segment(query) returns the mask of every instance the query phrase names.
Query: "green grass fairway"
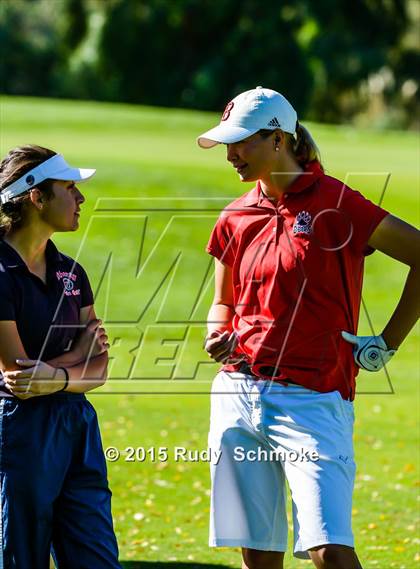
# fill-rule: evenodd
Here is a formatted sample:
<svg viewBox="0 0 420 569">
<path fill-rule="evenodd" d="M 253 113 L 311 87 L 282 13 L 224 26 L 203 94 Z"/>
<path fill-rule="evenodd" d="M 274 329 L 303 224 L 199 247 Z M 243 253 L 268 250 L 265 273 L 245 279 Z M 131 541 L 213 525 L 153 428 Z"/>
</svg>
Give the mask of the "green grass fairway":
<svg viewBox="0 0 420 569">
<path fill-rule="evenodd" d="M 61 151 L 72 165 L 98 168 L 96 177 L 82 188 L 86 196 L 79 232 L 56 237 L 56 243 L 70 255 L 78 256 L 87 270 L 97 295 L 97 312 L 105 321 L 112 343 L 109 381 L 101 392 L 90 396 L 101 421 L 104 447 L 114 446 L 122 452 L 119 460 L 108 463 L 113 499 L 113 512 L 122 558 L 132 568 L 138 561 L 167 562 L 170 568 L 182 563 L 240 567 L 239 552 L 207 548 L 209 501 L 208 463 L 174 459 L 175 447 L 204 451 L 207 446 L 210 382 L 218 366 L 209 362 L 202 351 L 205 317 L 212 295 L 211 260 L 203 250 L 218 213 L 228 201 L 252 188 L 239 183 L 234 172 L 224 159 L 224 146 L 203 152 L 196 146 L 195 137 L 216 123 L 218 116 L 208 113 L 107 104 L 3 97 L 0 108 L 0 148 L 2 157 L 12 146 L 34 142 Z M 358 469 L 354 501 L 354 529 L 357 547 L 364 569 L 412 568 L 419 566 L 418 499 L 419 476 L 418 427 L 419 410 L 418 337 L 413 331 L 384 374 L 359 373 L 355 436 Z M 348 127 L 308 124 L 321 149 L 326 170 L 377 202 L 391 172 L 382 206 L 414 225 L 418 225 L 419 185 L 418 137 L 415 133 L 362 131 Z M 369 333 L 368 314 L 376 333 L 380 333 L 396 305 L 408 269 L 377 252 L 367 259 L 360 333 Z M 296 561 L 288 552 L 286 568 L 310 567 L 310 562 Z M 139 448 L 137 459 L 130 462 L 127 447 Z M 161 462 L 157 456 L 160 447 L 168 451 L 168 460 Z M 143 457 L 141 449 L 152 449 Z"/>
</svg>

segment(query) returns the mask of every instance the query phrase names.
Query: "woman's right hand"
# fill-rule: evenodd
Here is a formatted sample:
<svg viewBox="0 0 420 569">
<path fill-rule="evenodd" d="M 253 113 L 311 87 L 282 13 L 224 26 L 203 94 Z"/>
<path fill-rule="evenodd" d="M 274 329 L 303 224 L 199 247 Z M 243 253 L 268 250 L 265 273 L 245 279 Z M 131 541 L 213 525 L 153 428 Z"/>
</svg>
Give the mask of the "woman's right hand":
<svg viewBox="0 0 420 569">
<path fill-rule="evenodd" d="M 95 357 L 103 353 L 109 349 L 108 337 L 100 319 L 93 319 L 87 323 L 86 327 L 78 336 L 75 342 L 74 350 L 78 353 L 80 360 L 85 360 L 89 357 Z"/>
<path fill-rule="evenodd" d="M 208 336 L 206 338 L 204 346 L 206 351 L 211 358 L 218 362 L 225 363 L 236 363 L 242 360 L 242 358 L 230 358 L 231 355 L 235 350 L 238 344 L 239 339 L 237 334 L 234 332 L 230 333 L 226 330 L 222 333 L 215 331 Z"/>
</svg>

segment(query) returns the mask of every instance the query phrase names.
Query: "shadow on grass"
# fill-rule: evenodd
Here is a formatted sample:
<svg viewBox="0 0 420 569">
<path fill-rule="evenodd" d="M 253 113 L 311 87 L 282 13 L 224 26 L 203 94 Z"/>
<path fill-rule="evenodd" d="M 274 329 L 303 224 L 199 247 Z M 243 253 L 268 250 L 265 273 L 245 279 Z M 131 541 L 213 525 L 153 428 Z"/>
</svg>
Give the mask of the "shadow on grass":
<svg viewBox="0 0 420 569">
<path fill-rule="evenodd" d="M 231 569 L 231 567 L 226 565 L 206 564 L 208 563 L 180 562 L 176 561 L 172 562 L 165 562 L 143 561 L 122 561 L 121 565 L 123 569 L 192 569 Z"/>
</svg>

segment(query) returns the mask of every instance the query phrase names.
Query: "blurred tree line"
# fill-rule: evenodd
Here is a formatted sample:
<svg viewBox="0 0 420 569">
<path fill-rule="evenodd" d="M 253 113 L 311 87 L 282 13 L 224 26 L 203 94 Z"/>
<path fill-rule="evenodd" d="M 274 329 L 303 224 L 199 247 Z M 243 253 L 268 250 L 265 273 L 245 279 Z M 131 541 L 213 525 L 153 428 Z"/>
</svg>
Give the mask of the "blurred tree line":
<svg viewBox="0 0 420 569">
<path fill-rule="evenodd" d="M 209 0 L 0 0 L 0 91 L 6 94 L 30 95 L 105 100 L 221 111 L 228 100 L 241 91 L 260 84 L 281 91 L 291 100 L 301 116 L 315 120 L 334 122 L 358 121 L 383 126 L 413 127 L 418 108 L 420 56 L 418 39 L 419 5 L 415 0 Z"/>
</svg>

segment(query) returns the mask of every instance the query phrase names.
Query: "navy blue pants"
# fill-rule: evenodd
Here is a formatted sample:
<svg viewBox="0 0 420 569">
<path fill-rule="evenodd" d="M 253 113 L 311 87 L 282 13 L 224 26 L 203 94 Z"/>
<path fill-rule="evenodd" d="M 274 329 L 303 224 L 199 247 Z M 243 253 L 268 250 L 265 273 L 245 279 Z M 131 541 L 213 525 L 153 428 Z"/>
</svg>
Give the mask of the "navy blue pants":
<svg viewBox="0 0 420 569">
<path fill-rule="evenodd" d="M 1 485 L 0 554 L 0 568 L 11 569 L 48 569 L 51 550 L 59 569 L 120 569 L 117 544 L 113 528 L 111 513 L 111 493 L 108 487 L 106 468 L 95 409 L 83 395 L 58 393 L 53 395 L 23 400 L 15 398 L 0 398 L 0 481 Z"/>
</svg>

